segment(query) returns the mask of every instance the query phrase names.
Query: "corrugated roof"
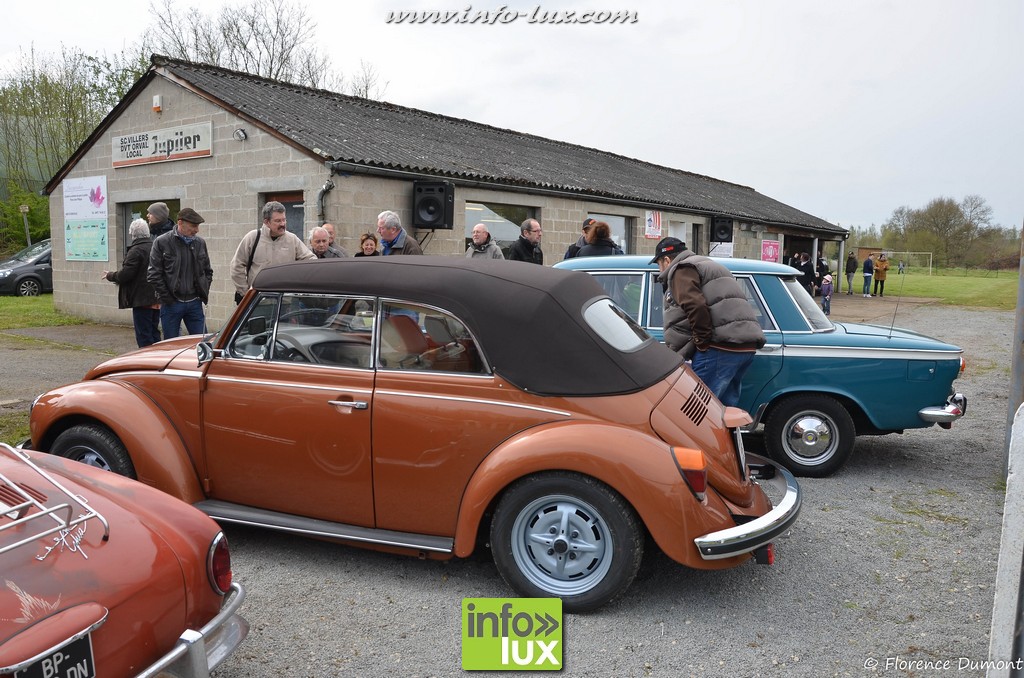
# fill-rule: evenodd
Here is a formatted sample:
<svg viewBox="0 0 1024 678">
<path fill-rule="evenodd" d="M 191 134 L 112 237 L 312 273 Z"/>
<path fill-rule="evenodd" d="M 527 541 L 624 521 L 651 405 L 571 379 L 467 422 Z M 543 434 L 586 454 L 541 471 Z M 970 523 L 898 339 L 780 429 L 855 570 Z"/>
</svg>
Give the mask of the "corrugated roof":
<svg viewBox="0 0 1024 678">
<path fill-rule="evenodd" d="M 153 55 L 155 72 L 181 80 L 311 152 L 316 148 L 325 160 L 341 161 L 368 168 L 397 170 L 441 177 L 568 193 L 706 214 L 723 214 L 742 220 L 802 227 L 843 234 L 847 230 L 758 193 L 752 188 L 595 149 L 377 101 L 285 83 L 222 68 Z"/>
</svg>

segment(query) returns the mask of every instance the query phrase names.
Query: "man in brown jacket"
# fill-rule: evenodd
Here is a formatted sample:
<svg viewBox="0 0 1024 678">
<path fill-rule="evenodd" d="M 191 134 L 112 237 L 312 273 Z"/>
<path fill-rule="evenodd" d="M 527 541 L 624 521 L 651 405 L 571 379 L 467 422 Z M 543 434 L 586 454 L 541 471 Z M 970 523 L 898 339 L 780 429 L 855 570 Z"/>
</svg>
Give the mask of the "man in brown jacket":
<svg viewBox="0 0 1024 678">
<path fill-rule="evenodd" d="M 725 406 L 737 406 L 740 399 L 740 384 L 753 359 L 755 351 L 765 345 L 765 338 L 753 310 L 740 285 L 725 266 L 710 258 L 696 255 L 677 238 L 667 237 L 659 242 L 651 263 L 656 263 L 661 273 L 659 279 L 665 288 L 664 315 L 665 343 L 687 359 L 692 359 L 692 369 Z"/>
</svg>

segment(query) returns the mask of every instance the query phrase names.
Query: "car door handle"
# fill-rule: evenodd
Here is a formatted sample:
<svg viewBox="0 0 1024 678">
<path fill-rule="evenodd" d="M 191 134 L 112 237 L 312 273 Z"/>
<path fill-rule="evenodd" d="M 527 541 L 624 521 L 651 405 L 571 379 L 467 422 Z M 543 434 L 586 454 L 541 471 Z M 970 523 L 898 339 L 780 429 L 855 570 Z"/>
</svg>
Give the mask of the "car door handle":
<svg viewBox="0 0 1024 678">
<path fill-rule="evenodd" d="M 368 409 L 368 403 L 364 401 L 348 401 L 332 400 L 327 403 L 335 407 L 340 407 L 358 410 L 364 410 Z"/>
</svg>

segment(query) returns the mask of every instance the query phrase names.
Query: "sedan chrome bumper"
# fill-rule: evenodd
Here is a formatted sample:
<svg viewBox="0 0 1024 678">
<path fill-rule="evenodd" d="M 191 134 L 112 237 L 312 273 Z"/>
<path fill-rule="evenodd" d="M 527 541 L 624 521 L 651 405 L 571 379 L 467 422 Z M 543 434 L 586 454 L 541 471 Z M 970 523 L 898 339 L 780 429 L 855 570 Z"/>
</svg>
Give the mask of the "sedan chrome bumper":
<svg viewBox="0 0 1024 678">
<path fill-rule="evenodd" d="M 759 483 L 774 485 L 779 492 L 784 492 L 783 497 L 770 512 L 749 522 L 695 538 L 695 543 L 703 560 L 718 560 L 748 553 L 768 544 L 789 530 L 799 514 L 801 503 L 800 489 L 792 472 L 759 455 L 747 454 L 747 460 L 751 467 L 753 477 L 757 478 Z"/>
<path fill-rule="evenodd" d="M 918 414 L 925 421 L 933 423 L 938 423 L 947 427 L 966 413 L 967 405 L 967 399 L 963 394 L 955 393 L 949 397 L 946 404 L 942 406 L 927 407 L 920 410 Z"/>
<path fill-rule="evenodd" d="M 184 678 L 208 678 L 211 671 L 226 659 L 245 638 L 249 629 L 248 622 L 237 613 L 245 597 L 244 589 L 237 583 L 233 583 L 219 613 L 209 622 L 199 630 L 187 630 L 182 634 L 174 648 L 155 663 L 138 674 L 136 678 L 151 678 L 167 673 Z"/>
</svg>

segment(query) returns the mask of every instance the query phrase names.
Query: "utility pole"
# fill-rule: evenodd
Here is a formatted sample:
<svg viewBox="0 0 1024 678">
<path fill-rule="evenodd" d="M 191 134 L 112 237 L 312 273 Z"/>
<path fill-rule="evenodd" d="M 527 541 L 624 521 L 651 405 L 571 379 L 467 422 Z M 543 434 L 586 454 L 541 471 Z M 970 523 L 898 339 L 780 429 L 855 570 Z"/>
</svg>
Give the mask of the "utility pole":
<svg viewBox="0 0 1024 678">
<path fill-rule="evenodd" d="M 27 214 L 30 208 L 27 204 L 23 204 L 19 206 L 19 210 L 22 215 L 26 238 L 26 242 L 27 246 L 31 246 L 31 242 L 29 230 L 29 226 L 27 218 Z"/>
</svg>

